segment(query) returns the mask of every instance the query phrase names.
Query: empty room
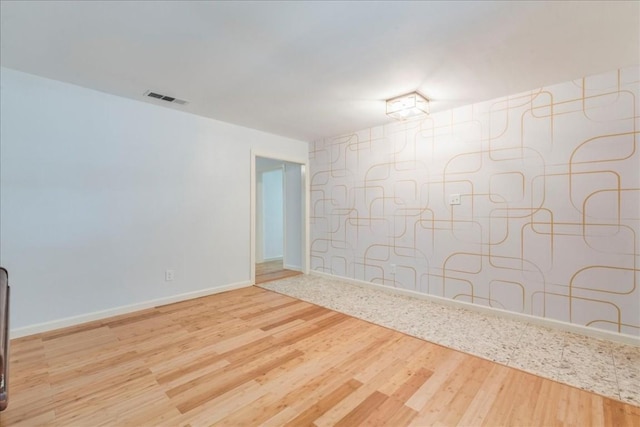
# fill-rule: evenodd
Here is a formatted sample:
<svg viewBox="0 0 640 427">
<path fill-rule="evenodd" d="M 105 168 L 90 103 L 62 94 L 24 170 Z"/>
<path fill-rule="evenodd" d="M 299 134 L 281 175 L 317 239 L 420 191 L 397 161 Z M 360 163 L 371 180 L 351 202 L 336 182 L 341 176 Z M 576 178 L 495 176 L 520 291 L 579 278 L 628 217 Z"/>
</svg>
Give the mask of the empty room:
<svg viewBox="0 0 640 427">
<path fill-rule="evenodd" d="M 496 426 L 640 426 L 640 1 L 24 1 L 0 0 L 0 426 Z"/>
</svg>

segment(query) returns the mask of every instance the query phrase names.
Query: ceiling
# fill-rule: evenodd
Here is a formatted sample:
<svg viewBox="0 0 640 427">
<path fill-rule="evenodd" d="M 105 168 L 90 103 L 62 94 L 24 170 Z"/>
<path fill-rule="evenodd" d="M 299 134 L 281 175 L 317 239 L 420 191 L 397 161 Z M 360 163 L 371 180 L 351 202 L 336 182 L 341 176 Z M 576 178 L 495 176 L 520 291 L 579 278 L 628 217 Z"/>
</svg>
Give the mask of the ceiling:
<svg viewBox="0 0 640 427">
<path fill-rule="evenodd" d="M 585 2 L 514 2 L 290 1 L 223 2 L 189 1 L 162 2 L 142 1 L 0 1 L 0 65 L 9 68 L 187 112 L 306 141 L 333 136 L 386 123 L 384 100 L 416 89 L 432 99 L 431 111 L 434 112 L 640 63 L 640 2 L 589 1 Z M 147 89 L 190 101 L 184 107 L 142 96 Z"/>
</svg>

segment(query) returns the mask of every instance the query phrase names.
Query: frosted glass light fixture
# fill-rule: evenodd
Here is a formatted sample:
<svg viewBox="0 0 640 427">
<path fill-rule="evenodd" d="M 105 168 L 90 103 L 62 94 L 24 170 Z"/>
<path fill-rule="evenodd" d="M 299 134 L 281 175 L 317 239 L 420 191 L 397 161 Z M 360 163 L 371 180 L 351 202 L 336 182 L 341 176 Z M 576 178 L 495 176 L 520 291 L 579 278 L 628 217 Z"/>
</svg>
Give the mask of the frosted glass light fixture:
<svg viewBox="0 0 640 427">
<path fill-rule="evenodd" d="M 389 116 L 399 120 L 405 120 L 412 117 L 429 114 L 429 100 L 416 92 L 407 94 L 390 99 L 386 101 L 386 114 Z"/>
</svg>

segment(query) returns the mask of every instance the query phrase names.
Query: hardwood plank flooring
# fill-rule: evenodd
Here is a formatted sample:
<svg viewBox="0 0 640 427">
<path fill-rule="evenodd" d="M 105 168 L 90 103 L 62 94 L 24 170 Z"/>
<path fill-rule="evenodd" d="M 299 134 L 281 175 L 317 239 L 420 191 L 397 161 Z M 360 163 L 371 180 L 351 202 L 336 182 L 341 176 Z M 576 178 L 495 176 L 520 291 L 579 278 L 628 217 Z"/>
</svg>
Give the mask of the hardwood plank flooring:
<svg viewBox="0 0 640 427">
<path fill-rule="evenodd" d="M 274 260 L 256 264 L 256 271 L 255 284 L 259 284 L 295 276 L 302 274 L 302 272 L 284 269 L 282 260 Z"/>
<path fill-rule="evenodd" d="M 10 402 L 7 410 L 0 413 L 0 425 L 109 426 L 188 426 L 211 425 L 244 426 L 320 426 L 491 425 L 581 425 L 640 426 L 640 408 L 542 378 L 434 344 L 336 312 L 256 287 L 250 287 L 19 339 L 11 342 Z"/>
</svg>

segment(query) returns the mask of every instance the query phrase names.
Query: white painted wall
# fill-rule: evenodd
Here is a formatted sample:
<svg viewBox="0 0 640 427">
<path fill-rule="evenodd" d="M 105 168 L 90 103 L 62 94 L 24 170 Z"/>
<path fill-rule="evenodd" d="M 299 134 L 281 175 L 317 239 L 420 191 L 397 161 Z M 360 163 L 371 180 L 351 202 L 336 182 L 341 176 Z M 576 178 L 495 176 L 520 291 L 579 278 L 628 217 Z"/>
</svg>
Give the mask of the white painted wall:
<svg viewBox="0 0 640 427">
<path fill-rule="evenodd" d="M 191 293 L 220 289 L 228 285 L 250 283 L 250 161 L 252 149 L 264 150 L 292 157 L 308 157 L 308 147 L 306 143 L 107 94 L 2 68 L 0 72 L 0 167 L 0 264 L 9 269 L 12 288 L 12 326 L 14 330 L 45 329 L 75 315 L 82 319 L 93 313 Z M 175 269 L 175 282 L 164 282 L 164 270 Z"/>
<path fill-rule="evenodd" d="M 302 270 L 303 238 L 303 209 L 304 205 L 303 200 L 302 183 L 302 165 L 291 163 L 284 163 L 284 208 L 285 212 L 284 235 L 284 256 L 285 268 L 289 269 L 298 270 Z"/>
<path fill-rule="evenodd" d="M 266 260 L 278 259 L 283 257 L 284 230 L 283 229 L 284 220 L 283 203 L 283 169 L 280 168 L 262 173 L 262 202 L 263 258 Z"/>
</svg>

